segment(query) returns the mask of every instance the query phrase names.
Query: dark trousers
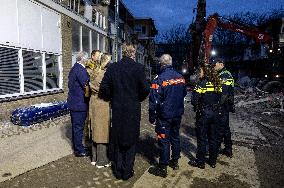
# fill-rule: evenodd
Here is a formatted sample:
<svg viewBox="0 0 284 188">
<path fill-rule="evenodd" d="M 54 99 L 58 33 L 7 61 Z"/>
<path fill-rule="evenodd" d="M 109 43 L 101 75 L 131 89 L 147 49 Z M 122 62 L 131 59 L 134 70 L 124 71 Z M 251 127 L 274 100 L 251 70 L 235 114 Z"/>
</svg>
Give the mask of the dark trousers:
<svg viewBox="0 0 284 188">
<path fill-rule="evenodd" d="M 113 160 L 114 158 L 113 165 L 113 172 L 115 176 L 119 179 L 127 179 L 132 176 L 134 171 L 133 170 L 135 158 L 136 150 L 136 144 L 129 146 L 122 146 L 118 144 L 114 144 L 113 147 L 113 155 L 114 153 Z"/>
<path fill-rule="evenodd" d="M 109 161 L 107 152 L 108 148 L 108 144 L 102 143 L 92 143 L 92 160 L 94 163 L 95 161 L 97 165 L 102 166 L 106 165 L 111 161 Z"/>
<path fill-rule="evenodd" d="M 81 153 L 85 152 L 85 150 L 83 144 L 82 145 L 83 133 L 84 127 L 87 114 L 87 112 L 85 111 L 71 111 L 70 114 L 71 114 L 72 130 L 72 138 L 73 148 L 75 153 Z"/>
<path fill-rule="evenodd" d="M 205 164 L 206 146 L 208 142 L 209 145 L 209 162 L 215 165 L 219 149 L 218 144 L 218 130 L 219 132 L 218 126 L 220 115 L 212 110 L 203 110 L 205 111 L 200 113 L 202 114 L 197 115 L 196 124 L 197 147 L 197 153 L 196 155 L 197 163 L 201 164 Z"/>
<path fill-rule="evenodd" d="M 159 164 L 163 165 L 167 165 L 169 164 L 170 156 L 170 150 L 172 150 L 172 153 L 171 158 L 174 160 L 178 160 L 180 157 L 180 150 L 181 152 L 180 143 L 180 136 L 179 132 L 181 120 L 181 116 L 176 118 L 166 119 L 158 119 L 157 122 L 158 120 L 156 127 L 156 132 L 158 135 L 158 144 L 160 152 L 160 155 Z"/>
<path fill-rule="evenodd" d="M 225 149 L 227 152 L 231 152 L 232 150 L 232 144 L 231 133 L 229 123 L 229 112 L 224 112 L 222 117 L 221 118 L 222 133 L 221 142 L 224 141 Z"/>
</svg>

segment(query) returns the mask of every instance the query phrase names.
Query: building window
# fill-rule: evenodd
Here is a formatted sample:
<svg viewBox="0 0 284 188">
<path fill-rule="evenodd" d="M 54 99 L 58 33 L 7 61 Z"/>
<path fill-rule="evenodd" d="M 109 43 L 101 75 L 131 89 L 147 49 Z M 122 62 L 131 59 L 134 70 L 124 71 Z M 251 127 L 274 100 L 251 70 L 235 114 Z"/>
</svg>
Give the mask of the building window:
<svg viewBox="0 0 284 188">
<path fill-rule="evenodd" d="M 29 51 L 24 51 L 23 49 L 22 53 L 23 61 L 23 66 L 24 86 L 24 92 L 28 92 L 33 91 L 43 90 L 42 63 L 42 57 L 41 53 L 37 52 Z"/>
<path fill-rule="evenodd" d="M 86 52 L 90 55 L 90 30 L 88 28 L 84 27 L 83 26 L 82 35 L 82 45 L 83 49 L 82 50 Z"/>
<path fill-rule="evenodd" d="M 60 75 L 59 62 L 59 57 L 58 55 L 50 54 L 45 54 L 45 58 L 46 72 L 46 89 L 50 89 L 59 88 Z"/>
<path fill-rule="evenodd" d="M 99 35 L 99 43 L 100 41 L 99 49 L 101 52 L 105 52 L 105 37 L 103 35 Z"/>
<path fill-rule="evenodd" d="M 98 40 L 98 34 L 96 32 L 92 31 L 92 50 L 98 50 L 98 43 L 97 45 L 98 41 L 97 38 Z"/>
<path fill-rule="evenodd" d="M 4 47 L 0 47 L 0 96 L 3 95 L 11 94 L 16 93 L 20 93 L 20 85 L 19 72 L 18 51 L 20 50 L 16 49 L 8 48 Z"/>
<path fill-rule="evenodd" d="M 72 25 L 72 51 L 73 53 L 76 52 L 80 51 L 81 49 L 80 50 L 81 38 L 81 28 L 80 24 L 76 23 L 78 22 L 73 22 Z"/>
<path fill-rule="evenodd" d="M 100 16 L 99 12 L 96 12 L 96 22 L 95 22 L 98 26 L 99 24 L 99 20 Z"/>
<path fill-rule="evenodd" d="M 146 34 L 146 26 L 142 26 L 142 34 Z"/>
<path fill-rule="evenodd" d="M 136 25 L 135 27 L 135 31 L 139 33 L 143 32 L 142 31 L 142 26 L 140 25 Z"/>
<path fill-rule="evenodd" d="M 106 29 L 107 27 L 106 22 L 106 18 L 107 17 L 103 16 L 103 29 Z"/>
<path fill-rule="evenodd" d="M 69 0 L 68 5 L 69 3 L 70 10 L 71 8 L 74 12 L 78 12 L 79 13 L 80 4 L 81 0 Z"/>
<path fill-rule="evenodd" d="M 103 15 L 101 13 L 100 16 L 99 27 L 101 27 L 102 29 L 103 25 Z"/>
<path fill-rule="evenodd" d="M 61 89 L 63 82 L 60 56 L 52 53 L 48 54 L 41 52 L 28 51 L 21 49 L 15 49 L 8 47 L 0 47 L 0 98 L 3 98 L 16 96 L 36 93 L 45 92 Z"/>
</svg>

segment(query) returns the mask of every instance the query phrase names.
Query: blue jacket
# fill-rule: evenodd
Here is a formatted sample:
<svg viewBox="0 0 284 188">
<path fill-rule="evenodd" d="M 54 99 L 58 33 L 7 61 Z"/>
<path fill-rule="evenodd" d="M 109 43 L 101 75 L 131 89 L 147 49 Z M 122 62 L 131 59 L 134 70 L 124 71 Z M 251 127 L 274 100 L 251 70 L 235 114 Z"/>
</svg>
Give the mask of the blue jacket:
<svg viewBox="0 0 284 188">
<path fill-rule="evenodd" d="M 69 87 L 68 97 L 67 101 L 68 107 L 71 111 L 87 111 L 88 107 L 88 100 L 85 98 L 84 93 L 84 89 L 87 84 L 88 84 L 89 80 L 89 76 L 86 70 L 83 66 L 78 63 L 75 63 L 73 67 L 71 69 L 68 78 L 68 89 Z"/>
<path fill-rule="evenodd" d="M 154 120 L 158 118 L 167 119 L 171 118 L 180 117 L 184 112 L 184 98 L 187 94 L 185 85 L 185 81 L 181 74 L 180 74 L 171 67 L 173 66 L 167 66 L 162 68 L 161 72 L 153 81 L 151 87 L 149 101 L 149 118 L 150 122 L 154 122 Z"/>
</svg>

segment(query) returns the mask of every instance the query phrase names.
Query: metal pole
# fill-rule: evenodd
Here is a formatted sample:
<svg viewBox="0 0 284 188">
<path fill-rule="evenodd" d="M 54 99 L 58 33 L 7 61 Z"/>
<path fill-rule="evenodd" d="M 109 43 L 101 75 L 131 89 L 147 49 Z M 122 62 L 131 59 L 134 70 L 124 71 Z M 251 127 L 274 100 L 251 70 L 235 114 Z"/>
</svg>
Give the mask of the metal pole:
<svg viewBox="0 0 284 188">
<path fill-rule="evenodd" d="M 117 62 L 118 60 L 118 37 L 119 21 L 119 1 L 121 0 L 116 0 L 115 7 L 115 26 L 114 39 L 115 37 L 114 42 L 114 61 Z"/>
</svg>

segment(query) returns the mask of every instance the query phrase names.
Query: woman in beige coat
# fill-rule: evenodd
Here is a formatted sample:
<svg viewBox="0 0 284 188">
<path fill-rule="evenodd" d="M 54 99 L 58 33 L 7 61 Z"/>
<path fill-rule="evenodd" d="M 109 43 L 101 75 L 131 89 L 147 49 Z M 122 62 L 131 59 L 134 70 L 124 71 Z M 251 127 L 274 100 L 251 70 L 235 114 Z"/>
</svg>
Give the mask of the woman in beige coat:
<svg viewBox="0 0 284 188">
<path fill-rule="evenodd" d="M 96 76 L 92 79 L 90 81 L 91 94 L 89 106 L 89 113 L 93 144 L 92 151 L 92 164 L 99 168 L 106 167 L 110 166 L 110 162 L 107 155 L 107 148 L 109 141 L 110 114 L 110 109 L 109 102 L 106 102 L 98 97 L 98 95 L 100 84 L 106 70 L 107 65 L 111 59 L 111 55 L 107 54 L 103 54 L 101 58 L 100 64 L 95 71 Z"/>
</svg>

